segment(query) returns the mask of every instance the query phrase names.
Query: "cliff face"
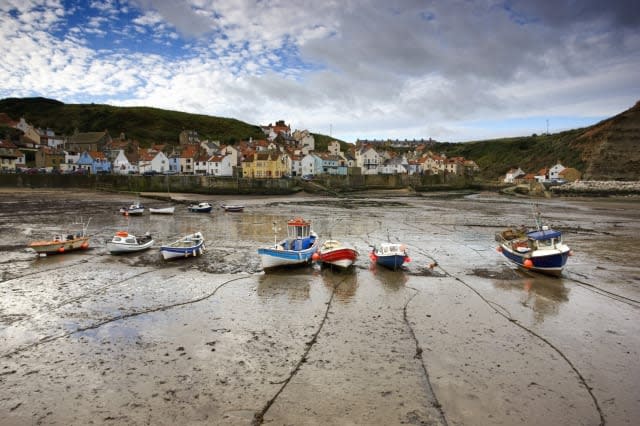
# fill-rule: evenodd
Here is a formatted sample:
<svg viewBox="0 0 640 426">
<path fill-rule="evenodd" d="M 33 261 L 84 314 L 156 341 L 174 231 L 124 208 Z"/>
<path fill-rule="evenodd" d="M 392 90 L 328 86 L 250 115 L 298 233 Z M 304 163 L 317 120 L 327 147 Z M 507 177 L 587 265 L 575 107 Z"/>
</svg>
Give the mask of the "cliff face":
<svg viewBox="0 0 640 426">
<path fill-rule="evenodd" d="M 640 101 L 626 111 L 586 129 L 571 142 L 572 147 L 582 151 L 582 158 L 586 166 L 582 176 L 584 180 L 640 180 Z"/>
</svg>

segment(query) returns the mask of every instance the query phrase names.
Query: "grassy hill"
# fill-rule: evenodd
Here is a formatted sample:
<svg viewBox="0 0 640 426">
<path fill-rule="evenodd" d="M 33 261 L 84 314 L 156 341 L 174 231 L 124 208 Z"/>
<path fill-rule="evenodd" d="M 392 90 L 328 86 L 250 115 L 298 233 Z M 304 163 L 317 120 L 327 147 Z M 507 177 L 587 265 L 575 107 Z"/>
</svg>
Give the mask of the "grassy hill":
<svg viewBox="0 0 640 426">
<path fill-rule="evenodd" d="M 123 131 L 127 138 L 137 140 L 144 146 L 156 143 L 178 143 L 178 135 L 183 130 L 196 130 L 202 139 L 218 140 L 224 143 L 232 143 L 250 138 L 264 138 L 264 134 L 258 126 L 245 123 L 235 119 L 215 117 L 146 107 L 116 107 L 107 105 L 87 104 L 65 104 L 58 101 L 42 98 L 7 98 L 0 101 L 0 112 L 5 112 L 14 120 L 24 117 L 26 121 L 38 127 L 52 129 L 58 134 L 72 135 L 76 129 L 81 132 L 108 130 L 112 137 L 117 138 Z"/>
<path fill-rule="evenodd" d="M 490 180 L 503 176 L 511 168 L 521 167 L 525 172 L 534 173 L 545 167 L 550 167 L 559 161 L 566 167 L 572 167 L 583 171 L 586 165 L 580 149 L 574 147 L 571 142 L 580 134 L 581 129 L 554 134 L 541 135 L 462 143 L 439 143 L 435 146 L 436 151 L 446 153 L 447 156 L 461 156 L 475 161 L 481 169 L 483 177 Z"/>
</svg>

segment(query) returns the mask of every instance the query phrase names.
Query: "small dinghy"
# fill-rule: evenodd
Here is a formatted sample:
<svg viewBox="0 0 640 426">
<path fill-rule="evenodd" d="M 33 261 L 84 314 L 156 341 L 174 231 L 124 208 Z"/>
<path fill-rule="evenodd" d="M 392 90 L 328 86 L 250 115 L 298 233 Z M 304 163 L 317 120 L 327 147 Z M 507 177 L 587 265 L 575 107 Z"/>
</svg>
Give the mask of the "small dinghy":
<svg viewBox="0 0 640 426">
<path fill-rule="evenodd" d="M 148 233 L 141 237 L 138 237 L 125 231 L 118 231 L 111 240 L 107 244 L 107 250 L 112 254 L 122 254 L 142 251 L 148 249 L 153 245 L 154 241 L 150 234 Z"/>
</svg>

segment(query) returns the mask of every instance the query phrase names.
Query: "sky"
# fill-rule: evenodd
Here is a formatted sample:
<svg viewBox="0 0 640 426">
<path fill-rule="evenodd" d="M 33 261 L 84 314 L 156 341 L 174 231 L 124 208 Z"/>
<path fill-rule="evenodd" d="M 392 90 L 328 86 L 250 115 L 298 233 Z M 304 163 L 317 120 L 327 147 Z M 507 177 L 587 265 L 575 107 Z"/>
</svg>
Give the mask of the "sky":
<svg viewBox="0 0 640 426">
<path fill-rule="evenodd" d="M 307 0 L 0 0 L 0 98 L 41 96 L 69 103 L 92 103 L 119 106 L 145 106 L 235 119 L 263 126 L 283 119 L 291 128 L 329 135 L 349 143 L 361 139 L 432 139 L 449 143 L 556 132 L 588 126 L 629 109 L 640 99 L 640 1 L 634 0 Z"/>
</svg>

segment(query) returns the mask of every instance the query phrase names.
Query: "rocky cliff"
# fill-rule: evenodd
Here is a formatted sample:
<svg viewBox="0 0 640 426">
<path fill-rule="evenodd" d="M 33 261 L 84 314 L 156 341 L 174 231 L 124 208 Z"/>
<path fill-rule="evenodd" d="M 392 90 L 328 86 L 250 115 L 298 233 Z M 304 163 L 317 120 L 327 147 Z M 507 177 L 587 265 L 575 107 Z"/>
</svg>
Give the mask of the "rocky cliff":
<svg viewBox="0 0 640 426">
<path fill-rule="evenodd" d="M 624 112 L 585 129 L 569 144 L 582 152 L 582 159 L 585 165 L 582 178 L 589 180 L 640 180 L 640 101 L 631 108 Z"/>
</svg>

